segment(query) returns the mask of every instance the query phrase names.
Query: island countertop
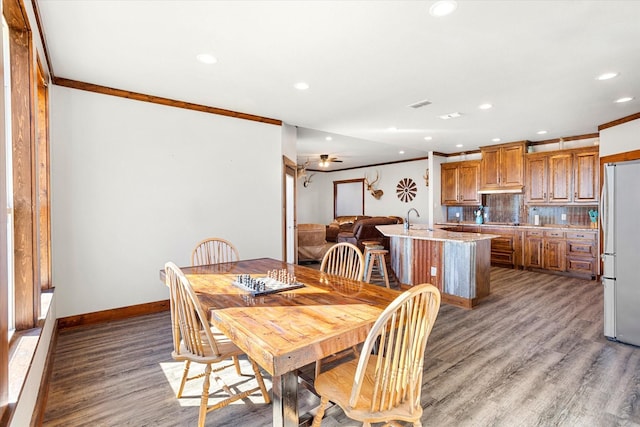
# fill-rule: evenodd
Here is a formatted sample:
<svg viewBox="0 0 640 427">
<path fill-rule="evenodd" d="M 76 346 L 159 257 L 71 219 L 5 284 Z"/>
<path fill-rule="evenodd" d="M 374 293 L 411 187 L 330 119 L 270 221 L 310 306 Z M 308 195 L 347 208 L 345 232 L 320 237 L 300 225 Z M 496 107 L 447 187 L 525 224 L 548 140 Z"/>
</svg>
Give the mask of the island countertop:
<svg viewBox="0 0 640 427">
<path fill-rule="evenodd" d="M 404 230 L 403 224 L 393 224 L 391 225 L 379 225 L 375 227 L 384 235 L 388 237 L 401 237 L 414 239 L 439 241 L 473 242 L 501 237 L 500 236 L 490 234 L 463 232 L 458 232 L 436 229 L 430 229 L 421 224 L 414 225 L 407 231 Z"/>
</svg>

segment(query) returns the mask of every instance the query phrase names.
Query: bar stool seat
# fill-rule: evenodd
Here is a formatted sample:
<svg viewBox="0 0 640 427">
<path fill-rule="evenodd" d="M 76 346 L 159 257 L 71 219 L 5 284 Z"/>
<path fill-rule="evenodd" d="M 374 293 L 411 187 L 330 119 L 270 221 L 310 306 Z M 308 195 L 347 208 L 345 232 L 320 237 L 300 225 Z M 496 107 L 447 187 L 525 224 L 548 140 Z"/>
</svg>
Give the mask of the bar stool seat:
<svg viewBox="0 0 640 427">
<path fill-rule="evenodd" d="M 370 283 L 373 270 L 375 265 L 377 268 L 377 270 L 384 280 L 387 288 L 390 288 L 390 284 L 386 267 L 385 255 L 389 252 L 382 248 L 365 246 L 365 265 L 366 267 L 365 282 Z"/>
</svg>

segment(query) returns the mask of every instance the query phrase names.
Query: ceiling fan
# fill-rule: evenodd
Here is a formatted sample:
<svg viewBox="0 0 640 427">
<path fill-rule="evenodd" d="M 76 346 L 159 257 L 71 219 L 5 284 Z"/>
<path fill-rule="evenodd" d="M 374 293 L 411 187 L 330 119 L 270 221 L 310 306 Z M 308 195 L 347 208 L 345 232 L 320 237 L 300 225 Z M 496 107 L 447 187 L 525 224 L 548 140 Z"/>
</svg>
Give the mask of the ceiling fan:
<svg viewBox="0 0 640 427">
<path fill-rule="evenodd" d="M 335 157 L 331 157 L 330 158 L 328 154 L 321 154 L 320 157 L 319 167 L 327 167 L 333 162 L 342 162 L 344 161 L 338 159 Z"/>
</svg>

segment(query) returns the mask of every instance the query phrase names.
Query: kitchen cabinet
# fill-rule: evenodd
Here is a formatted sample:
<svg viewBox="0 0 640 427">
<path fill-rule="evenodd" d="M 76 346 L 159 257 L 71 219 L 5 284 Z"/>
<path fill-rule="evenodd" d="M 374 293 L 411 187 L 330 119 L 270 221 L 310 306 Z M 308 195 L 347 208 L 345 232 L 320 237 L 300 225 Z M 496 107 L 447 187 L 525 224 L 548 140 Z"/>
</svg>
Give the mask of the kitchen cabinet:
<svg viewBox="0 0 640 427">
<path fill-rule="evenodd" d="M 521 192 L 524 185 L 524 155 L 526 148 L 526 141 L 521 142 L 481 147 L 482 158 L 480 165 L 480 193 L 486 193 L 515 192 Z"/>
<path fill-rule="evenodd" d="M 597 192 L 599 159 L 597 150 L 590 148 L 584 149 L 558 151 L 527 154 L 525 160 L 525 204 L 560 204 L 565 205 L 587 203 L 594 204 L 598 202 L 598 196 Z"/>
<path fill-rule="evenodd" d="M 599 202 L 599 150 L 589 149 L 574 152 L 574 197 L 573 201 L 576 203 L 584 203 L 591 204 Z"/>
<path fill-rule="evenodd" d="M 519 241 L 517 234 L 513 228 L 507 227 L 481 226 L 480 231 L 481 233 L 498 235 L 498 237 L 491 240 L 491 265 L 513 268 L 519 265 L 519 255 L 518 251 Z"/>
<path fill-rule="evenodd" d="M 445 163 L 441 164 L 441 205 L 481 205 L 479 191 L 479 181 L 480 161 L 466 161 L 462 162 Z"/>
<path fill-rule="evenodd" d="M 536 268 L 562 272 L 566 271 L 566 242 L 564 232 L 560 231 L 534 230 L 529 230 L 525 231 L 524 268 Z"/>
<path fill-rule="evenodd" d="M 597 242 L 596 232 L 580 231 L 566 233 L 566 259 L 567 271 L 574 275 L 583 276 L 587 278 L 595 279 L 598 273 Z"/>
</svg>

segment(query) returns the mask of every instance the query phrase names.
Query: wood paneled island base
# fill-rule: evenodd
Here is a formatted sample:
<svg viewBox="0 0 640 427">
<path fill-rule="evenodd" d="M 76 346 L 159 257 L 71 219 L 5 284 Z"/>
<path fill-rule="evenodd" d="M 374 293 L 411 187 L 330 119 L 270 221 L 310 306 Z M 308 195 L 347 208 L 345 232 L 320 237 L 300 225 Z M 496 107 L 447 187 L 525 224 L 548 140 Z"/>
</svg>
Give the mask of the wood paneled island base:
<svg viewBox="0 0 640 427">
<path fill-rule="evenodd" d="M 431 283 L 441 291 L 442 302 L 466 308 L 473 308 L 481 298 L 488 296 L 490 292 L 490 267 L 491 239 L 499 236 L 475 233 L 463 233 L 438 230 L 418 229 L 404 230 L 402 225 L 376 226 L 384 235 L 390 237 L 390 249 L 391 265 L 401 284 L 411 286 L 423 283 Z"/>
</svg>

